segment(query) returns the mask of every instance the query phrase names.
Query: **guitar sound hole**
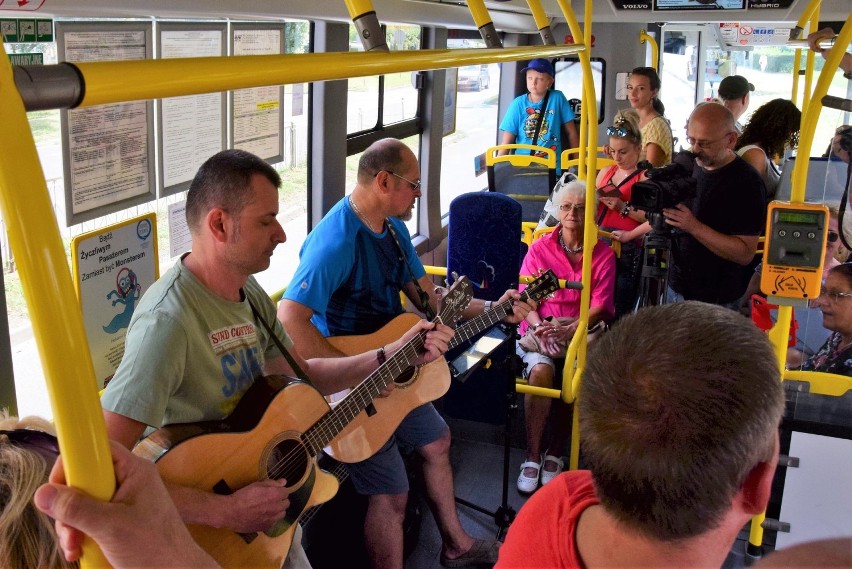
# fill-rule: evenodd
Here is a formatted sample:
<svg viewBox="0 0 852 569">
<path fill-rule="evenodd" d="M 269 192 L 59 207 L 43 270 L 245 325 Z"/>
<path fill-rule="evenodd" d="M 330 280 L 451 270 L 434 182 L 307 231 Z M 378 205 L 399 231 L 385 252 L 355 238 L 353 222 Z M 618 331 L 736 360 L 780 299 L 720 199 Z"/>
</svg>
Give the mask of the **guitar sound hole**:
<svg viewBox="0 0 852 569">
<path fill-rule="evenodd" d="M 399 384 L 404 384 L 409 382 L 415 375 L 416 371 L 415 367 L 411 366 L 405 370 L 398 376 L 394 378 L 394 383 Z"/>
<path fill-rule="evenodd" d="M 308 454 L 302 444 L 298 440 L 287 438 L 276 444 L 269 453 L 267 459 L 267 474 L 270 479 L 286 479 L 288 488 L 301 481 L 308 469 Z"/>
</svg>

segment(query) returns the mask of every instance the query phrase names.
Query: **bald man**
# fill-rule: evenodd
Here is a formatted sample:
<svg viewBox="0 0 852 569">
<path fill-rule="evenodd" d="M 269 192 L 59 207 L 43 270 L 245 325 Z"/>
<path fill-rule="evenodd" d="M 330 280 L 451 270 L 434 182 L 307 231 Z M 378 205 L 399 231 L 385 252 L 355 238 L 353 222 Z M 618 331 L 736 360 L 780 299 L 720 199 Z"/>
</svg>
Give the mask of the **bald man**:
<svg viewBox="0 0 852 569">
<path fill-rule="evenodd" d="M 669 277 L 667 301 L 695 300 L 722 305 L 736 310 L 747 284 L 748 265 L 754 258 L 758 240 L 765 224 L 765 186 L 759 174 L 732 150 L 737 140 L 734 115 L 725 107 L 715 102 L 697 106 L 688 120 L 686 138 L 696 158 L 692 176 L 696 181 L 696 191 L 693 199 L 662 211 L 667 224 L 679 230 L 674 233 Z"/>
</svg>

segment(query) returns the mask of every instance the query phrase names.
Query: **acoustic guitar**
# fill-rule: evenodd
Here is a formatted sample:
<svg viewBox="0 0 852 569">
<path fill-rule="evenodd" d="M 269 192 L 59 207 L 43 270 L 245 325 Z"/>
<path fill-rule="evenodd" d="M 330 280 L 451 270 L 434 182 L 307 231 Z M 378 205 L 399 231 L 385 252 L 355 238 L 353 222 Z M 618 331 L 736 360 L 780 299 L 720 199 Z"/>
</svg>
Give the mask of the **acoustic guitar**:
<svg viewBox="0 0 852 569">
<path fill-rule="evenodd" d="M 265 532 L 242 534 L 226 529 L 190 524 L 188 528 L 196 542 L 225 568 L 280 568 L 291 546 L 296 523 L 307 510 L 332 498 L 338 489 L 338 479 L 317 467 L 317 455 L 403 371 L 411 366 L 423 351 L 425 332 L 415 336 L 355 388 L 347 399 L 331 409 L 321 394 L 304 381 L 280 376 L 268 376 L 256 380 L 239 402 L 233 413 L 223 420 L 169 425 L 156 430 L 137 444 L 132 452 L 155 462 L 162 477 L 172 483 L 225 495 L 262 479 L 286 479 L 290 504 L 285 516 Z M 456 283 L 442 300 L 436 321 L 452 325 L 459 319 L 472 298 L 469 282 L 465 279 Z M 423 367 L 434 364 L 446 366 L 446 361 L 440 358 Z"/>
<path fill-rule="evenodd" d="M 329 445 L 326 451 L 336 459 L 346 463 L 359 462 L 376 453 L 387 441 L 408 413 L 415 408 L 443 396 L 448 391 L 450 384 L 450 372 L 445 360 L 441 359 L 421 367 L 404 369 L 393 381 L 394 388 L 388 397 L 377 398 L 371 407 L 352 419 L 347 427 Z M 330 344 L 346 355 L 358 354 L 367 349 L 377 349 L 397 339 L 419 319 L 416 315 L 406 313 L 398 316 L 379 330 L 371 334 L 363 335 L 328 337 Z M 491 310 L 485 311 L 456 328 L 454 336 L 449 345 L 451 349 L 496 324 L 512 313 L 512 305 L 514 301 L 510 299 L 492 306 Z M 527 286 L 521 294 L 521 299 L 537 301 L 553 293 L 559 286 L 558 278 L 549 268 Z M 333 405 L 340 404 L 352 395 L 351 391 L 343 391 L 328 397 Z"/>
</svg>

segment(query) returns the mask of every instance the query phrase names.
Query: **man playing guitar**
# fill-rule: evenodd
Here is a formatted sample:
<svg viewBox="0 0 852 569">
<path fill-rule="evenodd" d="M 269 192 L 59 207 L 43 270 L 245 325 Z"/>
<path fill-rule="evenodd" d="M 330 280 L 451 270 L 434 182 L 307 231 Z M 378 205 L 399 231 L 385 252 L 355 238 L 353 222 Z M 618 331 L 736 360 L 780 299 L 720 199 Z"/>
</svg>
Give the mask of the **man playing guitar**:
<svg viewBox="0 0 852 569">
<path fill-rule="evenodd" d="M 276 318 L 274 305 L 252 275 L 269 267 L 272 252 L 286 237 L 276 218 L 279 209 L 278 190 L 281 180 L 274 169 L 258 157 L 240 150 L 225 150 L 208 159 L 198 171 L 187 194 L 186 217 L 192 236 L 192 249 L 145 293 L 136 309 L 127 332 L 125 354 L 102 399 L 109 437 L 131 449 L 148 426 L 220 420 L 229 415 L 248 388 L 262 374 L 295 375 L 271 338 L 274 333 L 288 349 L 293 344 Z M 239 533 L 262 532 L 282 517 L 288 506 L 288 492 L 283 479 L 263 479 L 224 494 L 171 484 L 169 490 L 185 523 L 231 529 Z M 292 350 L 293 361 L 329 393 L 354 385 L 379 366 L 373 350 L 346 358 L 323 358 L 304 360 Z M 389 355 L 418 333 L 428 330 L 417 363 L 431 362 L 443 354 L 452 335 L 451 328 L 421 321 L 385 350 Z M 289 567 L 308 566 L 297 532 L 288 562 Z"/>
<path fill-rule="evenodd" d="M 434 310 L 439 296 L 417 256 L 403 221 L 411 218 L 414 205 L 420 195 L 419 164 L 412 150 L 396 139 L 383 139 L 370 146 L 360 158 L 356 186 L 351 195 L 341 200 L 310 233 L 302 249 L 300 264 L 277 312 L 302 357 L 344 356 L 326 339 L 330 336 L 374 333 L 403 312 L 400 290 L 423 312 L 426 304 Z M 396 441 L 416 449 L 424 461 L 423 470 L 427 496 L 443 539 L 441 563 L 453 567 L 496 562 L 499 541 L 473 539 L 462 527 L 455 507 L 452 474 L 449 459 L 450 430 L 430 402 L 410 410 L 385 446 L 369 459 L 348 466 L 356 491 L 369 497 L 364 537 L 373 568 L 403 569 L 403 520 L 409 485 Z M 507 291 L 500 300 L 516 300 L 505 322 L 518 323 L 532 307 L 515 291 Z M 464 312 L 465 319 L 481 314 L 492 303 L 474 299 Z M 376 357 L 385 357 L 380 346 Z M 374 420 L 382 421 L 381 409 Z"/>
</svg>

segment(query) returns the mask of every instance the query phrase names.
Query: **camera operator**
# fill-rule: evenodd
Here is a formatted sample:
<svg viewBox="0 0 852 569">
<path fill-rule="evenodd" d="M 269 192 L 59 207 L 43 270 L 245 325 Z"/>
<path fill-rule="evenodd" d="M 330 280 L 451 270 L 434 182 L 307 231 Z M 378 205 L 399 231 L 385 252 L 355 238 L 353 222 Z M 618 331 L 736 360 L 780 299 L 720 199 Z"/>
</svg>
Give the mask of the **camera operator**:
<svg viewBox="0 0 852 569">
<path fill-rule="evenodd" d="M 716 102 L 696 106 L 687 123 L 687 138 L 696 162 L 692 177 L 697 181 L 694 199 L 663 210 L 665 222 L 677 230 L 672 237 L 672 256 L 668 286 L 667 301 L 696 300 L 725 306 L 736 310 L 747 283 L 747 266 L 753 261 L 759 237 L 765 225 L 765 186 L 759 174 L 732 150 L 737 140 L 734 117 L 728 109 Z"/>
</svg>

